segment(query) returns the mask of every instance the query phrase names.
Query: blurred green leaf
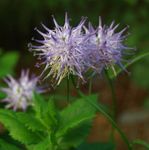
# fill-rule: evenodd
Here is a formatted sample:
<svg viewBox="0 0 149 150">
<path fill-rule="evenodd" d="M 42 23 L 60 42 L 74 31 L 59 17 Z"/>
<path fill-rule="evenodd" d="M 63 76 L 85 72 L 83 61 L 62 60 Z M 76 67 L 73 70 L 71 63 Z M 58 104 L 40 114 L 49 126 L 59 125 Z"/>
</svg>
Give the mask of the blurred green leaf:
<svg viewBox="0 0 149 150">
<path fill-rule="evenodd" d="M 138 139 L 136 140 L 135 140 L 131 143 L 134 145 L 141 145 L 146 148 L 149 149 L 149 143 L 146 143 L 145 141 Z"/>
<path fill-rule="evenodd" d="M 17 63 L 19 58 L 19 53 L 15 52 L 8 52 L 10 53 L 6 53 L 0 56 L 0 66 L 1 70 L 0 73 L 0 77 L 3 77 L 9 74 L 12 74 Z"/>
<path fill-rule="evenodd" d="M 134 58 L 132 58 L 130 62 L 125 64 L 124 67 L 125 69 L 130 66 L 136 63 L 137 62 L 138 62 L 148 56 L 149 56 L 149 52 L 147 52 L 143 54 L 139 54 L 138 56 L 134 56 Z M 116 68 L 115 73 L 116 71 L 116 76 L 113 71 L 114 70 L 108 70 L 109 77 L 112 79 L 116 77 L 119 73 L 123 71 L 123 68 Z"/>
<path fill-rule="evenodd" d="M 145 97 L 144 103 L 143 105 L 145 106 L 143 107 L 149 110 L 149 97 L 148 97 L 146 99 Z"/>
</svg>

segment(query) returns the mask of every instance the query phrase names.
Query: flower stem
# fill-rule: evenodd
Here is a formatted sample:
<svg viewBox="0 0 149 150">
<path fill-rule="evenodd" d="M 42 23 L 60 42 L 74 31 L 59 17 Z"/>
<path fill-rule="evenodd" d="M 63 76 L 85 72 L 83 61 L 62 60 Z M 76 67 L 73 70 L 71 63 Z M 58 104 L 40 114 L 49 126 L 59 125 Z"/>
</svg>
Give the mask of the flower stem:
<svg viewBox="0 0 149 150">
<path fill-rule="evenodd" d="M 115 121 L 116 119 L 116 115 L 117 109 L 116 105 L 117 107 L 117 104 L 116 100 L 117 102 L 116 97 L 115 90 L 113 81 L 111 79 L 106 69 L 105 72 L 105 73 L 110 87 L 112 96 L 112 116 Z"/>
<path fill-rule="evenodd" d="M 92 92 L 92 79 L 90 79 L 89 83 L 89 87 L 88 94 L 90 95 Z"/>
<path fill-rule="evenodd" d="M 111 91 L 112 99 L 112 116 L 114 121 L 116 121 L 116 114 L 117 110 L 116 103 L 116 96 L 115 91 L 114 84 L 109 75 L 107 70 L 105 70 L 105 74 L 107 78 Z M 114 134 L 114 127 L 112 127 L 110 137 L 110 139 L 113 143 L 115 141 Z"/>
<path fill-rule="evenodd" d="M 70 85 L 69 78 L 67 78 L 67 99 L 68 105 L 70 102 Z"/>
</svg>

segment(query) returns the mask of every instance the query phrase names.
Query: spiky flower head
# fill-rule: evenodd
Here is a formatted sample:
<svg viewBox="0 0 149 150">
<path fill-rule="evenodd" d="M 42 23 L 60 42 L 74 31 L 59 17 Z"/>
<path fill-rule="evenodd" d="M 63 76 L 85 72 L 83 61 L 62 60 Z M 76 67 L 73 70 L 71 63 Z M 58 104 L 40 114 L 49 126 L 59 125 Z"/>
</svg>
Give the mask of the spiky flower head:
<svg viewBox="0 0 149 150">
<path fill-rule="evenodd" d="M 86 39 L 85 35 L 82 32 L 82 28 L 84 24 L 85 20 L 86 19 L 82 19 L 80 23 L 75 27 L 71 27 L 66 13 L 65 17 L 65 21 L 64 26 L 59 26 L 54 17 L 53 16 L 54 25 L 55 23 L 55 28 L 54 30 L 48 29 L 45 25 L 41 24 L 47 32 L 43 33 L 37 29 L 38 33 L 42 35 L 43 39 L 44 40 L 34 40 L 37 42 L 42 45 L 40 45 L 36 46 L 31 44 L 29 46 L 31 51 L 32 51 L 38 56 L 41 61 L 40 65 L 44 64 L 45 66 L 44 70 L 43 70 L 42 74 L 43 76 L 46 72 L 47 74 L 43 77 L 46 78 L 50 76 L 56 81 L 56 84 L 59 84 L 64 77 L 69 76 L 69 74 L 77 75 L 78 77 L 83 79 L 82 73 L 85 69 L 84 62 L 85 64 L 85 54 L 83 50 L 83 44 Z"/>
<path fill-rule="evenodd" d="M 1 101 L 8 103 L 6 106 L 6 108 L 13 108 L 14 112 L 15 111 L 18 109 L 26 110 L 26 108 L 30 105 L 32 105 L 33 92 L 41 92 L 37 87 L 37 85 L 38 77 L 34 77 L 30 78 L 29 75 L 29 71 L 27 70 L 28 71 L 23 71 L 21 72 L 21 76 L 19 80 L 14 79 L 13 77 L 9 75 L 8 78 L 5 78 L 5 82 L 7 83 L 8 87 L 6 88 L 1 88 L 1 92 L 2 90 L 5 94 L 6 92 L 7 97 Z"/>
<path fill-rule="evenodd" d="M 123 30 L 119 32 L 115 32 L 115 31 L 119 25 L 115 25 L 114 27 L 114 22 L 112 22 L 110 26 L 102 25 L 101 20 L 101 18 L 99 18 L 99 25 L 96 30 L 93 27 L 90 22 L 89 27 L 89 29 L 85 28 L 86 34 L 92 33 L 96 33 L 92 35 L 89 39 L 87 45 L 88 43 L 88 55 L 90 58 L 90 66 L 95 70 L 100 73 L 104 69 L 106 69 L 110 67 L 114 70 L 114 65 L 117 64 L 121 67 L 123 67 L 122 65 L 123 57 L 125 53 L 125 49 L 126 50 L 129 48 L 124 45 L 124 41 L 126 37 L 127 36 L 123 35 L 124 31 L 128 28 L 127 27 L 123 29 Z"/>
</svg>

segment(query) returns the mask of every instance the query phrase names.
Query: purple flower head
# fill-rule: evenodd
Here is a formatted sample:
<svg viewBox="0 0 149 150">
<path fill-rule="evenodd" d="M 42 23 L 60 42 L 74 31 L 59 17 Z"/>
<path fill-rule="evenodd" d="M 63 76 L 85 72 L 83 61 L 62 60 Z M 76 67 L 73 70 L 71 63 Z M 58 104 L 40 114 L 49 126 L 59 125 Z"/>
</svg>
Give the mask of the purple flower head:
<svg viewBox="0 0 149 150">
<path fill-rule="evenodd" d="M 86 37 L 82 31 L 82 28 L 84 24 L 85 20 L 86 19 L 82 19 L 80 23 L 75 27 L 71 27 L 66 13 L 65 17 L 65 21 L 64 26 L 59 26 L 54 17 L 53 16 L 54 25 L 55 23 L 55 28 L 54 30 L 48 29 L 45 25 L 41 24 L 47 32 L 48 33 L 43 33 L 37 29 L 36 29 L 38 33 L 42 35 L 43 39 L 44 40 L 34 40 L 40 44 L 40 45 L 37 46 L 30 44 L 30 50 L 34 52 L 42 62 L 39 65 L 45 65 L 45 67 L 41 75 L 41 76 L 45 75 L 44 79 L 48 78 L 50 76 L 54 79 L 56 84 L 59 84 L 64 77 L 69 76 L 69 74 L 77 75 L 79 78 L 83 79 L 83 75 L 82 74 L 85 69 L 85 54 L 83 50 L 83 44 L 86 39 Z"/>
<path fill-rule="evenodd" d="M 28 71 L 23 71 L 21 72 L 21 76 L 19 80 L 16 80 L 11 76 L 9 74 L 8 78 L 5 79 L 6 84 L 7 82 L 8 88 L 1 88 L 1 92 L 2 90 L 8 96 L 2 101 L 8 103 L 6 106 L 6 108 L 13 108 L 14 112 L 15 111 L 18 109 L 26 110 L 26 108 L 30 105 L 32 105 L 33 92 L 41 92 L 37 87 L 37 83 L 38 79 L 37 77 L 29 78 L 29 71 L 27 70 Z"/>
<path fill-rule="evenodd" d="M 95 34 L 91 34 L 93 35 L 89 38 L 87 45 L 88 43 L 88 55 L 90 59 L 90 66 L 96 71 L 100 73 L 104 69 L 106 69 L 110 67 L 113 69 L 114 69 L 114 65 L 117 64 L 120 66 L 122 66 L 123 56 L 125 52 L 124 51 L 129 48 L 125 46 L 124 45 L 123 43 L 126 37 L 126 36 L 123 35 L 124 31 L 128 28 L 124 28 L 122 31 L 118 32 L 115 32 L 116 28 L 117 30 L 118 25 L 114 26 L 114 22 L 112 22 L 110 26 L 103 25 L 102 27 L 101 19 L 99 17 L 99 26 L 95 30 L 91 24 L 89 24 L 89 29 L 85 28 L 86 34 L 97 32 Z"/>
</svg>

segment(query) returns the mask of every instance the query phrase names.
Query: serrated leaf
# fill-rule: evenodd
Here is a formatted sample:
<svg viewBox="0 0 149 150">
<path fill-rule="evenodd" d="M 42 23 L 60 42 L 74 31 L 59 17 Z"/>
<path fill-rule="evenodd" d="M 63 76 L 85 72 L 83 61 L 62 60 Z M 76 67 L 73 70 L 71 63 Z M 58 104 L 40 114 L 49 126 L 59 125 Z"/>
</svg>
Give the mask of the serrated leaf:
<svg viewBox="0 0 149 150">
<path fill-rule="evenodd" d="M 0 68 L 4 68 L 2 69 L 1 69 L 0 73 L 0 77 L 3 77 L 7 75 L 8 74 L 12 74 L 13 72 L 13 70 L 19 58 L 19 54 L 16 52 L 8 52 L 10 53 L 3 54 L 0 58 Z"/>
<path fill-rule="evenodd" d="M 86 143 L 84 143 L 80 145 L 77 150 L 114 150 L 115 148 L 115 147 L 113 143 L 94 143 L 90 144 Z"/>
<path fill-rule="evenodd" d="M 63 136 L 64 135 L 71 129 L 73 129 L 77 127 L 81 124 L 86 122 L 87 121 L 92 120 L 95 115 L 95 113 L 96 109 L 87 102 L 86 101 L 86 100 L 82 98 L 77 100 L 73 103 L 64 109 L 60 114 L 61 117 L 60 121 L 60 125 L 59 129 L 57 133 L 57 137 Z M 94 101 L 95 104 L 97 101 L 97 97 L 96 95 L 92 95 L 88 97 Z"/>
<path fill-rule="evenodd" d="M 1 121 L 8 130 L 10 134 L 14 139 L 19 141 L 24 144 L 28 144 L 37 143 L 42 139 L 38 136 L 38 134 L 30 130 L 21 122 L 17 119 L 17 117 L 16 112 L 14 112 L 10 110 L 0 109 L 0 123 Z"/>
<path fill-rule="evenodd" d="M 0 150 L 20 150 L 18 147 L 10 143 L 9 143 L 6 141 L 2 139 L 0 139 Z"/>
<path fill-rule="evenodd" d="M 34 99 L 34 109 L 36 113 L 37 118 L 49 129 L 50 129 L 50 131 L 53 126 L 56 127 L 57 125 L 58 117 L 58 113 L 56 109 L 55 108 L 53 101 L 53 99 L 48 100 L 50 101 L 46 101 L 39 95 L 35 94 Z"/>
<path fill-rule="evenodd" d="M 45 138 L 44 140 L 35 145 L 28 146 L 28 150 L 47 150 L 51 149 L 52 150 L 52 144 L 50 139 L 49 138 Z"/>
<path fill-rule="evenodd" d="M 91 121 L 90 121 L 83 123 L 74 128 L 70 130 L 68 130 L 68 132 L 59 140 L 60 142 L 60 146 L 64 149 L 68 149 L 70 147 L 76 147 L 82 143 L 89 133 L 90 127 L 91 129 Z"/>
<path fill-rule="evenodd" d="M 21 112 L 16 114 L 18 120 L 24 124 L 27 128 L 33 131 L 45 131 L 46 129 L 40 121 L 35 118 L 32 114 L 29 114 Z"/>
</svg>

